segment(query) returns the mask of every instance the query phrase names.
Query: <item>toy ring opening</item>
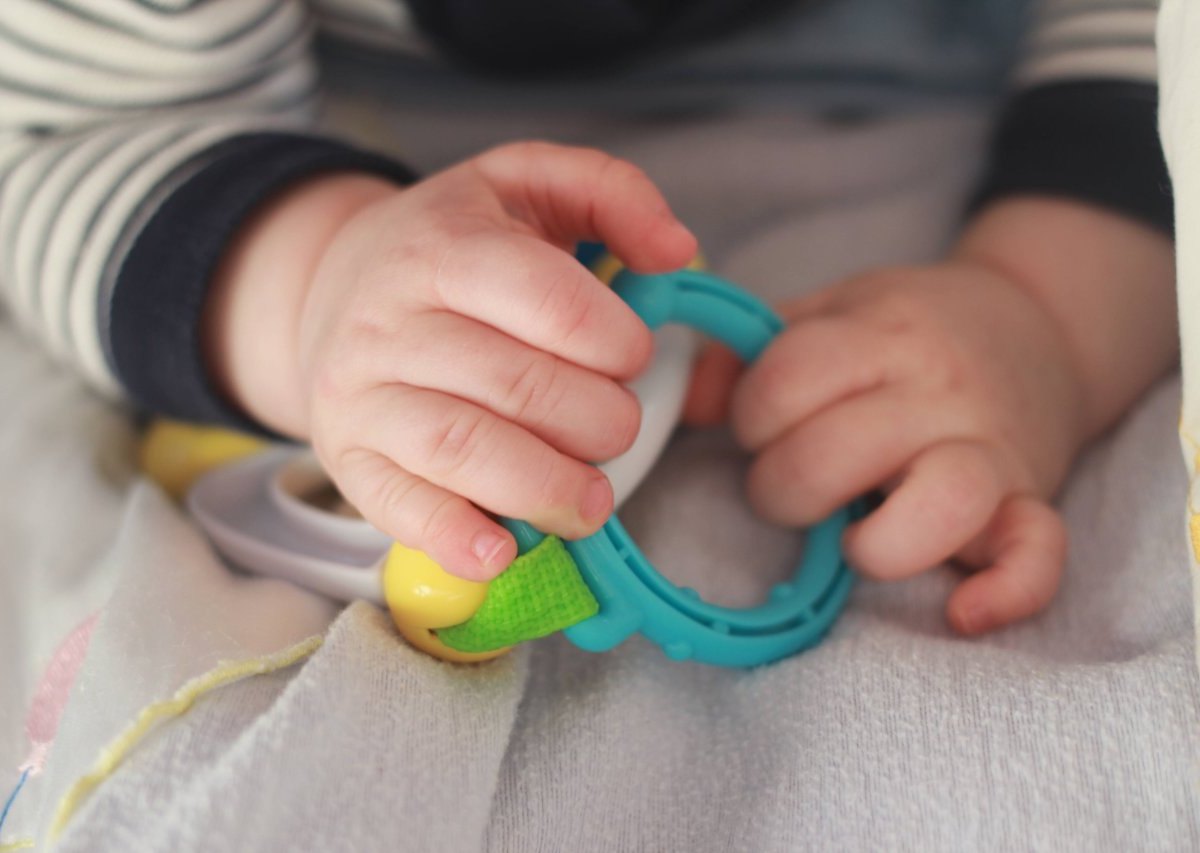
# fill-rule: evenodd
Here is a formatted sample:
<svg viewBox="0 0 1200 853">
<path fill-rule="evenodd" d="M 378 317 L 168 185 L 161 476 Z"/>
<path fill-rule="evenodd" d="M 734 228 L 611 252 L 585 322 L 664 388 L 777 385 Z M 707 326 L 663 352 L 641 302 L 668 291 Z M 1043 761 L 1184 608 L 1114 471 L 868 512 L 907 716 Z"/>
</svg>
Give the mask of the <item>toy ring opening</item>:
<svg viewBox="0 0 1200 853">
<path fill-rule="evenodd" d="M 853 511 L 847 507 L 809 530 L 805 551 L 791 580 L 775 587 L 765 604 L 745 609 L 723 607 L 703 601 L 695 591 L 674 585 L 652 566 L 614 515 L 596 535 L 564 544 L 599 604 L 599 613 L 563 631 L 579 647 L 593 651 L 608 650 L 638 632 L 659 645 L 673 659 L 692 659 L 719 666 L 746 667 L 774 661 L 815 645 L 833 624 L 847 600 L 853 578 L 843 557 L 839 541 Z M 612 286 L 653 330 L 671 322 L 688 325 L 726 344 L 747 361 L 755 360 L 783 328 L 782 321 L 766 304 L 728 282 L 705 272 L 686 270 L 664 275 L 639 275 L 624 270 L 616 276 Z M 538 545 L 545 536 L 525 522 L 505 520 L 523 554 Z"/>
</svg>

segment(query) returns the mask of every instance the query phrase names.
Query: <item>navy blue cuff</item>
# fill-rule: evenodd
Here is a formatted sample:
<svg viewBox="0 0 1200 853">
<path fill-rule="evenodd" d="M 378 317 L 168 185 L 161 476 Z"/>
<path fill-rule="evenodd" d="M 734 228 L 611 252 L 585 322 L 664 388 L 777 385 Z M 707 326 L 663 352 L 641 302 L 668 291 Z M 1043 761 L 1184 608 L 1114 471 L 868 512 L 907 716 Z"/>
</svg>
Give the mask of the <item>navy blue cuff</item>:
<svg viewBox="0 0 1200 853">
<path fill-rule="evenodd" d="M 1058 196 L 1091 203 L 1131 217 L 1170 235 L 1173 231 L 1173 199 L 1169 177 L 1157 130 L 1157 86 L 1125 81 L 1081 81 L 1038 86 L 1015 97 L 1002 116 L 992 141 L 990 167 L 970 207 L 974 211 L 1001 197 L 1025 194 Z"/>
<path fill-rule="evenodd" d="M 262 432 L 261 427 L 223 397 L 207 371 L 199 328 L 209 285 L 226 249 L 244 221 L 268 198 L 299 181 L 331 172 L 358 172 L 381 176 L 405 185 L 416 179 L 408 168 L 387 158 L 329 140 L 283 133 L 262 133 L 233 137 L 205 154 L 213 159 L 172 193 L 155 212 L 136 237 L 119 271 L 107 305 L 100 305 L 101 338 L 113 372 L 136 404 L 156 414 Z"/>
</svg>

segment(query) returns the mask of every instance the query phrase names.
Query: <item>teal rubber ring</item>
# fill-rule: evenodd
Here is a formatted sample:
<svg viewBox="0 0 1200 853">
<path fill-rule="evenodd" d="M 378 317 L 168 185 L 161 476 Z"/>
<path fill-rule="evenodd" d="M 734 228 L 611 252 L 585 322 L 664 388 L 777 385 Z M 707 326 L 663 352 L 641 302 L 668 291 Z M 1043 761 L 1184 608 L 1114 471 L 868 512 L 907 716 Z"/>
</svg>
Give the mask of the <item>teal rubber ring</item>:
<svg viewBox="0 0 1200 853">
<path fill-rule="evenodd" d="M 564 543 L 600 606 L 599 613 L 563 631 L 573 644 L 587 651 L 607 651 L 638 632 L 660 646 L 669 657 L 727 667 L 751 667 L 783 659 L 818 644 L 842 612 L 854 581 L 841 550 L 842 533 L 856 511 L 848 506 L 808 530 L 805 551 L 791 580 L 773 587 L 766 603 L 747 609 L 727 608 L 704 602 L 694 590 L 679 587 L 662 576 L 642 553 L 614 514 L 595 535 Z M 744 360 L 752 363 L 784 328 L 782 320 L 765 303 L 730 282 L 705 272 L 686 270 L 661 275 L 642 275 L 622 270 L 612 286 L 652 330 L 669 323 L 680 323 L 696 329 L 732 348 Z M 545 536 L 526 522 L 504 519 L 505 526 L 514 534 L 521 554 L 535 546 Z"/>
</svg>

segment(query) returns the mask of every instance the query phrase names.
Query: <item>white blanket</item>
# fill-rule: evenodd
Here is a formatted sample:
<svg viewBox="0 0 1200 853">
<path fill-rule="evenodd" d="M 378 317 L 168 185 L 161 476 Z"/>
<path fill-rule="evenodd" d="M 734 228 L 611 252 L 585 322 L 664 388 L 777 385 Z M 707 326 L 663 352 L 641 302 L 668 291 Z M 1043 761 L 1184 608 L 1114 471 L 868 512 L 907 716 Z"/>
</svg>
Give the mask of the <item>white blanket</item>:
<svg viewBox="0 0 1200 853">
<path fill-rule="evenodd" d="M 1061 594 L 1049 612 L 1029 623 L 975 641 L 952 636 L 940 609 L 955 576 L 947 568 L 895 586 L 860 582 L 842 619 L 819 649 L 763 670 L 737 672 L 669 662 L 650 644 L 635 639 L 611 653 L 589 656 L 558 636 L 488 665 L 458 668 L 407 649 L 383 613 L 361 602 L 344 610 L 278 582 L 234 577 L 161 494 L 134 478 L 132 425 L 0 325 L 0 628 L 0 789 L 24 755 L 20 716 L 55 642 L 90 611 L 104 609 L 47 768 L 17 798 L 0 844 L 30 840 L 65 851 L 292 850 L 653 850 L 1179 850 L 1200 848 L 1197 788 L 1198 685 L 1183 512 L 1186 482 L 1177 451 L 1178 380 L 1165 381 L 1080 463 L 1062 499 L 1074 545 Z M 348 99 L 335 119 L 383 142 L 404 138 L 402 153 L 422 168 L 434 168 L 510 132 L 591 142 L 634 158 L 662 183 L 720 272 L 775 299 L 870 265 L 932 259 L 949 239 L 977 163 L 984 124 L 975 116 L 948 115 L 834 127 L 793 119 L 747 116 L 625 121 L 437 115 L 369 116 Z M 719 433 L 682 435 L 622 516 L 660 568 L 721 602 L 747 603 L 785 572 L 796 538 L 755 522 L 739 497 L 744 460 Z M 140 711 L 173 697 L 154 726 L 130 730 Z M 221 666 L 251 658 L 263 675 Z"/>
</svg>

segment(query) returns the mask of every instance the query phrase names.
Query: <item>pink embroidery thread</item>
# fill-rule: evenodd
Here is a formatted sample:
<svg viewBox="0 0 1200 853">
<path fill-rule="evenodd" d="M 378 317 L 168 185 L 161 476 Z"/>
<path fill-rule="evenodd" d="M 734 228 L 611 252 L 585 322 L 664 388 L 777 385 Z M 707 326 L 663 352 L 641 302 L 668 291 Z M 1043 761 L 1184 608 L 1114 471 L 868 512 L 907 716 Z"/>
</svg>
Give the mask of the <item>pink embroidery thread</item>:
<svg viewBox="0 0 1200 853">
<path fill-rule="evenodd" d="M 59 722 L 84 658 L 88 651 L 92 631 L 100 614 L 92 613 L 58 645 L 34 693 L 34 699 L 29 706 L 29 715 L 25 717 L 25 737 L 29 738 L 29 756 L 17 770 L 21 777 L 0 811 L 0 829 L 4 828 L 5 821 L 26 781 L 41 772 L 59 729 Z"/>
<path fill-rule="evenodd" d="M 28 768 L 34 776 L 42 770 L 55 737 L 69 694 L 86 654 L 94 627 L 98 619 L 99 613 L 90 616 L 79 625 L 59 644 L 36 689 L 26 720 L 26 733 L 31 745 L 31 753 L 19 769 L 23 772 Z"/>
<path fill-rule="evenodd" d="M 66 703 L 87 651 L 99 613 L 87 618 L 60 642 L 42 676 L 35 691 L 26 720 L 25 731 L 31 746 L 30 754 L 18 770 L 21 777 L 0 812 L 0 829 L 19 793 L 29 777 L 39 774 L 44 766 L 57 732 Z"/>
</svg>

